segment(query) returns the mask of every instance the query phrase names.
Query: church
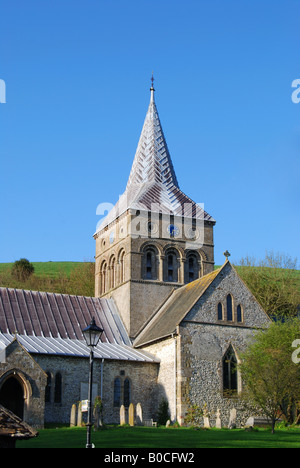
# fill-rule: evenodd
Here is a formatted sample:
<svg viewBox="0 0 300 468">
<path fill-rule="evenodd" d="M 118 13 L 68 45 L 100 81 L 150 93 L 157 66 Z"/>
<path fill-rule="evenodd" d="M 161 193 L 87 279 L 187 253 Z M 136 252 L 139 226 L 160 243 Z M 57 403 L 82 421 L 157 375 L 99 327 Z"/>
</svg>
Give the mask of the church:
<svg viewBox="0 0 300 468">
<path fill-rule="evenodd" d="M 165 399 L 168 403 L 171 421 L 183 424 L 188 410 L 193 405 L 208 409 L 213 425 L 217 412 L 221 415 L 222 424 L 227 425 L 231 408 L 237 409 L 238 424 L 244 424 L 248 416 L 237 397 L 242 390 L 242 382 L 237 366 L 241 354 L 258 329 L 264 329 L 269 325 L 270 319 L 234 269 L 228 258 L 230 254 L 225 252 L 226 261 L 219 269 L 215 269 L 214 254 L 214 218 L 180 189 L 157 110 L 152 78 L 150 102 L 125 191 L 114 207 L 98 226 L 94 237 L 96 245 L 95 264 L 95 297 L 84 297 L 0 287 L 0 404 L 12 411 L 33 427 L 41 428 L 46 423 L 69 423 L 72 405 L 88 398 L 89 351 L 83 339 L 82 330 L 95 318 L 96 324 L 103 329 L 101 341 L 95 350 L 93 397 L 100 396 L 103 403 L 103 419 L 106 424 L 120 423 L 120 407 L 141 404 L 145 420 L 156 420 L 160 403 Z"/>
</svg>

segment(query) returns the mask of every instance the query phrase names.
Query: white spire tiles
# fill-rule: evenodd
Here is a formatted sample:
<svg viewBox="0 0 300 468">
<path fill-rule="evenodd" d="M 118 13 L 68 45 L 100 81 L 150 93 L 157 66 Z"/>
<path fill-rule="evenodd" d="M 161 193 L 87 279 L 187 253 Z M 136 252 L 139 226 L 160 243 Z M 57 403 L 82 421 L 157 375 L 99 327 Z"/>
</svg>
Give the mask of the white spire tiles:
<svg viewBox="0 0 300 468">
<path fill-rule="evenodd" d="M 156 211 L 158 206 L 159 212 L 173 215 L 207 220 L 215 222 L 212 217 L 180 190 L 157 110 L 154 97 L 153 77 L 152 76 L 151 98 L 131 170 L 125 192 L 97 229 L 98 232 L 115 220 L 115 219 L 130 208 L 143 211 Z"/>
<path fill-rule="evenodd" d="M 149 106 L 138 145 L 127 186 L 127 190 L 132 183 L 143 183 L 156 182 L 163 183 L 167 189 L 175 186 L 179 188 L 178 183 L 173 166 L 156 107 L 154 96 L 154 89 L 152 85 L 151 90 L 151 97 Z"/>
</svg>

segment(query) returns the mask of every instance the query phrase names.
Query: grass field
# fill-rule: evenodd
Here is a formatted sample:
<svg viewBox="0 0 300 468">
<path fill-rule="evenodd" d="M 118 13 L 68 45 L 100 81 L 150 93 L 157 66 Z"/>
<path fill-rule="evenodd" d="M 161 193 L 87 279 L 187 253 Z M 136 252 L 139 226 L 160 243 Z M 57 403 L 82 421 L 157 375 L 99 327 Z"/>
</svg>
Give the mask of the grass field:
<svg viewBox="0 0 300 468">
<path fill-rule="evenodd" d="M 82 262 L 54 262 L 48 261 L 50 262 L 32 262 L 35 270 L 34 271 L 35 275 L 39 277 L 42 276 L 46 276 L 50 278 L 58 278 L 59 274 L 63 273 L 69 276 L 72 270 L 77 266 L 82 264 Z M 12 268 L 13 263 L 0 263 L 0 272 Z"/>
<path fill-rule="evenodd" d="M 187 448 L 300 448 L 300 428 L 293 428 L 279 429 L 273 434 L 267 429 L 260 429 L 249 432 L 242 429 L 231 430 L 225 429 L 220 430 L 214 429 L 207 430 L 188 428 L 167 428 L 124 427 L 116 426 L 92 433 L 92 441 L 96 448 L 125 448 L 129 449 L 148 448 L 166 448 L 170 449 Z M 37 438 L 26 441 L 17 441 L 17 448 L 84 448 L 86 443 L 86 428 L 56 428 L 41 430 Z"/>
</svg>

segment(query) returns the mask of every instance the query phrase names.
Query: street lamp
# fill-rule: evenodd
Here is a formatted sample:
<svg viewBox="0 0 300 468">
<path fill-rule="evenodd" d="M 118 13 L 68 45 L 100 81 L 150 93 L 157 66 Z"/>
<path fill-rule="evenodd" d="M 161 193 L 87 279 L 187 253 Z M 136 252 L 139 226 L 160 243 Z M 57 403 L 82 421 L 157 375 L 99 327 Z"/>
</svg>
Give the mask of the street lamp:
<svg viewBox="0 0 300 468">
<path fill-rule="evenodd" d="M 89 381 L 89 385 L 88 408 L 87 433 L 87 441 L 86 448 L 92 448 L 91 439 L 92 415 L 92 395 L 93 373 L 93 369 L 94 353 L 93 349 L 97 346 L 103 332 L 103 330 L 97 326 L 95 322 L 95 318 L 93 317 L 92 321 L 89 326 L 82 330 L 83 335 L 85 339 L 87 345 L 90 349 L 90 360 Z"/>
</svg>

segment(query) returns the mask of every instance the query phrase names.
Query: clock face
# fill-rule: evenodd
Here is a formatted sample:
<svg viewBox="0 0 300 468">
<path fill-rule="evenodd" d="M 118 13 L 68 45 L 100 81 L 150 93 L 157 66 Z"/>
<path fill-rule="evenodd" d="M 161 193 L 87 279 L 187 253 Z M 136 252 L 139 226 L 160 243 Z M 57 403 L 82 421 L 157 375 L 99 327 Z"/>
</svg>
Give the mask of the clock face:
<svg viewBox="0 0 300 468">
<path fill-rule="evenodd" d="M 179 232 L 179 228 L 175 225 L 171 224 L 168 227 L 168 232 L 170 235 L 170 237 L 174 237 L 178 236 Z"/>
</svg>

